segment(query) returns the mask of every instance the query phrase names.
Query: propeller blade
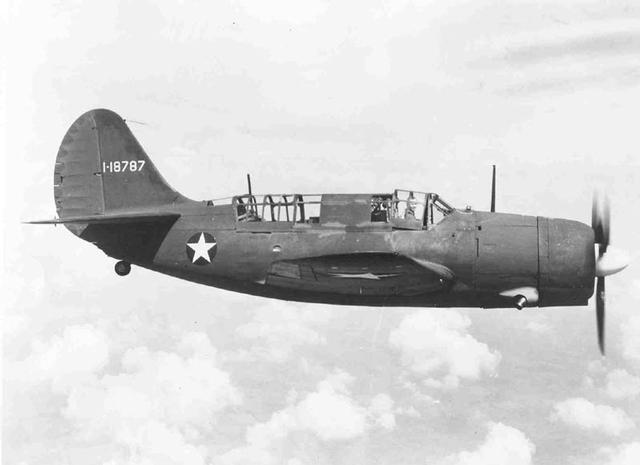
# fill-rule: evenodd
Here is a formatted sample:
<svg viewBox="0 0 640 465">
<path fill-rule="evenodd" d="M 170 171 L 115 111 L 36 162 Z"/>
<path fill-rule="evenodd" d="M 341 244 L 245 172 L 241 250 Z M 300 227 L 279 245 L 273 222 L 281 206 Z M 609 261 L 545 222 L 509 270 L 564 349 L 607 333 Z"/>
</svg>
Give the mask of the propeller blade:
<svg viewBox="0 0 640 465">
<path fill-rule="evenodd" d="M 605 281 L 604 277 L 597 277 L 596 302 L 596 312 L 597 326 L 598 342 L 600 351 L 603 356 L 605 354 L 604 345 L 605 317 Z"/>
<path fill-rule="evenodd" d="M 601 235 L 600 235 L 598 230 L 599 226 L 598 224 L 599 220 L 598 221 L 599 215 L 599 199 L 595 191 L 594 192 L 592 198 L 591 221 L 591 226 L 594 231 L 595 235 L 595 242 L 600 244 L 600 239 Z"/>
<path fill-rule="evenodd" d="M 602 256 L 606 251 L 609 243 L 610 233 L 610 214 L 609 201 L 607 196 L 602 197 L 595 192 L 592 201 L 592 219 L 591 223 L 594 231 L 595 243 L 602 245 L 599 249 L 599 255 Z"/>
<path fill-rule="evenodd" d="M 599 251 L 601 257 L 606 252 L 609 244 L 610 234 L 610 212 L 609 199 L 605 195 L 603 205 L 602 221 L 603 237 L 603 241 Z"/>
</svg>

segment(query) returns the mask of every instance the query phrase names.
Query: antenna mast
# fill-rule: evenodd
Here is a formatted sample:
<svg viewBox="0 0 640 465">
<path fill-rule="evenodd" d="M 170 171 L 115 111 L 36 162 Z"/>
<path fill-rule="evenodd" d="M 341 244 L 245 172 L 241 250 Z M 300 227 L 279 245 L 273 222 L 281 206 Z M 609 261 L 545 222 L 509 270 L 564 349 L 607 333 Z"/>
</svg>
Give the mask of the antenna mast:
<svg viewBox="0 0 640 465">
<path fill-rule="evenodd" d="M 491 207 L 490 212 L 495 212 L 496 189 L 496 165 L 492 165 L 492 178 L 491 199 Z"/>
</svg>

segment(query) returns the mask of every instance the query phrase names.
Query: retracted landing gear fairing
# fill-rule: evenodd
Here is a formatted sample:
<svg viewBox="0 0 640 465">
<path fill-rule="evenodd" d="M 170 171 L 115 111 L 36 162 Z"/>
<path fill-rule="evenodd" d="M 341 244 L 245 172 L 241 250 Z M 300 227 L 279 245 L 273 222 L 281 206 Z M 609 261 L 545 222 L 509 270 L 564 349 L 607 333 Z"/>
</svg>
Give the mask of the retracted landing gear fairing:
<svg viewBox="0 0 640 465">
<path fill-rule="evenodd" d="M 237 292 L 288 300 L 334 304 L 374 306 L 521 308 L 528 306 L 585 306 L 594 292 L 595 279 L 599 349 L 604 350 L 604 278 L 626 267 L 606 255 L 609 239 L 609 210 L 606 202 L 594 201 L 591 227 L 576 221 L 495 212 L 495 169 L 490 212 L 454 208 L 435 193 L 401 189 L 363 194 L 268 194 L 258 196 L 250 192 L 220 201 L 193 201 L 179 194 L 166 183 L 120 116 L 110 110 L 98 109 L 83 114 L 71 126 L 61 144 L 54 168 L 54 194 L 58 219 L 34 222 L 41 224 L 64 224 L 72 233 L 92 243 L 117 260 L 115 270 L 118 275 L 128 275 L 132 264 L 176 277 Z"/>
</svg>

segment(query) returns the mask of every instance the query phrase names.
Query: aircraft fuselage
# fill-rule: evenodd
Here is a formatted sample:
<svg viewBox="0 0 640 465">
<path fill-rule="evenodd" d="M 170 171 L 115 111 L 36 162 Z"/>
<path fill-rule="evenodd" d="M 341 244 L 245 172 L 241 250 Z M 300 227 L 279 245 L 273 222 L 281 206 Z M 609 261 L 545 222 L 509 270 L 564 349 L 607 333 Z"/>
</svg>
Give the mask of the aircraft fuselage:
<svg viewBox="0 0 640 465">
<path fill-rule="evenodd" d="M 38 222 L 46 224 L 63 224 L 73 233 L 101 248 L 106 254 L 119 260 L 115 271 L 127 275 L 132 264 L 191 281 L 244 293 L 289 300 L 353 305 L 392 306 L 501 307 L 585 305 L 593 292 L 595 272 L 594 229 L 574 221 L 510 214 L 454 209 L 436 194 L 403 190 L 374 194 L 266 195 L 258 198 L 250 192 L 221 202 L 189 200 L 168 185 L 122 119 L 111 110 L 97 109 L 81 115 L 66 132 L 58 152 L 54 172 L 54 194 L 58 219 Z"/>
<path fill-rule="evenodd" d="M 526 304 L 541 306 L 585 305 L 593 292 L 594 255 L 592 228 L 575 221 L 509 214 L 456 210 L 425 230 L 396 229 L 389 223 L 338 224 L 279 222 L 238 222 L 234 205 L 207 206 L 203 203 L 189 202 L 168 208 L 181 215 L 176 221 L 161 228 L 157 223 L 150 223 L 150 229 L 157 232 L 164 229 L 156 241 L 149 240 L 150 234 L 140 234 L 139 244 L 128 240 L 130 247 L 123 251 L 120 239 L 105 239 L 116 234 L 131 238 L 128 228 L 141 229 L 141 224 L 113 226 L 90 225 L 80 236 L 98 244 L 114 243 L 113 247 L 102 247 L 108 255 L 158 272 L 212 286 L 251 294 L 288 300 L 337 304 L 379 306 L 512 307 L 514 295 L 508 291 L 518 289 L 536 289 L 539 298 Z M 451 272 L 451 278 L 411 271 L 411 262 L 399 261 L 405 257 L 417 264 L 438 265 Z M 196 246 L 203 236 L 202 255 L 196 258 L 190 244 Z M 345 209 L 350 208 L 349 195 L 344 195 Z M 283 263 L 288 265 L 282 269 L 277 266 Z"/>
</svg>

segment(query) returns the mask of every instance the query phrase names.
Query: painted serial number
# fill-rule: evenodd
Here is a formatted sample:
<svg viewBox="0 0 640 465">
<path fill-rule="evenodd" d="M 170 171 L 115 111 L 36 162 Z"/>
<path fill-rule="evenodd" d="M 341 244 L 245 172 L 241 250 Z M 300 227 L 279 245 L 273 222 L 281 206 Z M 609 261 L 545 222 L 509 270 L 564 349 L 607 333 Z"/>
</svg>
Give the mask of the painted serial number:
<svg viewBox="0 0 640 465">
<path fill-rule="evenodd" d="M 137 172 L 142 170 L 145 164 L 145 160 L 134 160 L 130 161 L 126 160 L 116 161 L 102 162 L 102 169 L 103 173 L 112 173 L 133 172 Z"/>
</svg>

